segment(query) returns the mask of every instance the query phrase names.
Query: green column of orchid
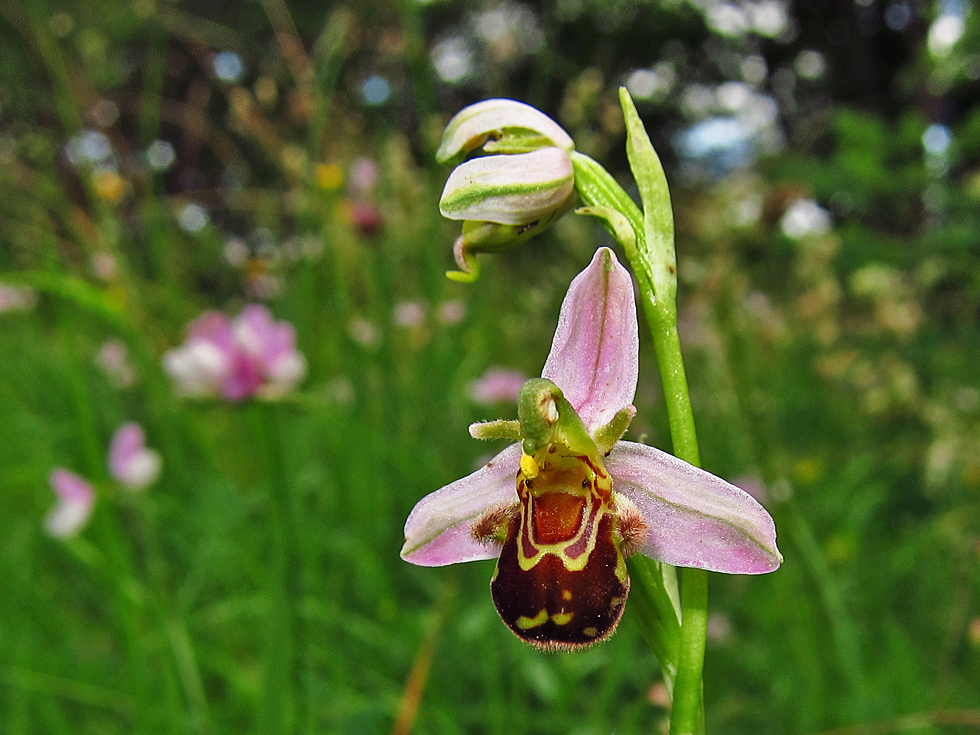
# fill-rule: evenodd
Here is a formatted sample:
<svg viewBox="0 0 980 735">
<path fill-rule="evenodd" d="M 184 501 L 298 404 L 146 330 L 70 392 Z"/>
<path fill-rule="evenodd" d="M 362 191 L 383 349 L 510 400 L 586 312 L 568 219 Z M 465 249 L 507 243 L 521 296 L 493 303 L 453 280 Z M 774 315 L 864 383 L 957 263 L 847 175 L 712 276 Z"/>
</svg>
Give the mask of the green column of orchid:
<svg viewBox="0 0 980 735">
<path fill-rule="evenodd" d="M 700 458 L 677 327 L 676 291 L 677 287 L 673 220 L 668 188 L 663 169 L 626 89 L 619 90 L 627 131 L 627 155 L 643 201 L 642 212 L 608 173 L 597 162 L 577 152 L 571 153 L 578 193 L 588 206 L 582 212 L 601 218 L 614 237 L 623 245 L 637 279 L 643 308 L 652 333 L 666 401 L 674 455 L 699 467 Z M 682 570 L 678 636 L 668 621 L 661 630 L 644 625 L 663 667 L 666 684 L 672 691 L 671 734 L 676 735 L 704 733 L 702 676 L 707 623 L 707 572 L 688 568 Z M 661 598 L 676 583 L 673 569 L 645 559 L 633 559 L 640 580 L 652 582 L 639 585 L 644 610 L 640 614 L 649 621 L 671 614 Z"/>
</svg>

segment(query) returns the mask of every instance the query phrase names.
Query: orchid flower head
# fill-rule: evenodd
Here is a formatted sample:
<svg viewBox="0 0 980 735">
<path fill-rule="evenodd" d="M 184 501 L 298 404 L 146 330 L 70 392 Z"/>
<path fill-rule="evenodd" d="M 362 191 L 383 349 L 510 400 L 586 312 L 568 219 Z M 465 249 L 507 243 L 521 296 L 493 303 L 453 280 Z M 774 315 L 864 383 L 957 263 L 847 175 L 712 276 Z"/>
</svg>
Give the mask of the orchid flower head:
<svg viewBox="0 0 980 735">
<path fill-rule="evenodd" d="M 705 471 L 654 448 L 620 439 L 633 416 L 638 369 L 638 329 L 632 281 L 611 250 L 603 248 L 572 282 L 564 300 L 552 346 L 540 378 L 527 381 L 520 390 L 517 422 L 493 422 L 470 427 L 474 437 L 519 439 L 473 473 L 422 498 L 406 520 L 403 559 L 427 567 L 497 557 L 491 592 L 501 618 L 518 637 L 544 650 L 571 650 L 603 640 L 615 630 L 630 588 L 624 557 L 636 552 L 669 564 L 735 574 L 759 574 L 775 570 L 781 563 L 772 517 L 748 493 Z"/>
</svg>

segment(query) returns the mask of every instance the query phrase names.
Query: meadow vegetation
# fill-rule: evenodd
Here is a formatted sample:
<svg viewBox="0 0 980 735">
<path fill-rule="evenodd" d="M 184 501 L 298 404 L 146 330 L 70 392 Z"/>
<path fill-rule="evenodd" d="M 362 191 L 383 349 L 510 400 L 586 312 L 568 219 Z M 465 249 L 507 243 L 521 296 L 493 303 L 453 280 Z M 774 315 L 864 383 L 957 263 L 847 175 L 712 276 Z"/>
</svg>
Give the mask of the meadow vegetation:
<svg viewBox="0 0 980 735">
<path fill-rule="evenodd" d="M 512 3 L 386 2 L 351 3 L 25 0 L 0 11 L 0 732 L 29 733 L 650 733 L 666 719 L 658 668 L 629 610 L 612 640 L 581 653 L 544 655 L 522 644 L 499 623 L 488 593 L 492 561 L 439 569 L 413 567 L 399 559 L 405 517 L 421 496 L 471 471 L 499 448 L 469 438 L 470 422 L 517 416 L 507 392 L 481 391 L 479 378 L 495 368 L 540 375 L 566 285 L 610 238 L 589 218 L 570 216 L 511 254 L 485 258 L 475 285 L 447 280 L 458 225 L 440 218 L 437 203 L 447 173 L 433 159 L 444 123 L 463 105 L 487 96 L 510 96 L 536 104 L 566 126 L 579 148 L 616 171 L 626 171 L 616 89 L 629 84 L 666 166 L 674 197 L 680 284 L 681 333 L 705 468 L 753 492 L 775 518 L 784 565 L 766 577 L 712 575 L 705 694 L 709 733 L 963 733 L 980 731 L 980 297 L 980 33 L 975 10 L 948 49 L 930 32 L 950 3 L 843 3 L 838 38 L 821 31 L 828 19 L 806 2 L 784 6 L 787 27 L 771 28 L 739 3 L 558 2 L 544 7 Z M 293 326 L 304 377 L 279 396 L 184 396 L 164 362 L 205 310 L 233 316 L 257 303 Z M 66 539 L 46 533 L 53 468 L 70 469 L 95 487 L 94 512 L 87 525 Z M 107 458 L 113 435 L 126 422 L 139 422 L 162 463 L 158 480 L 135 492 L 111 472 Z M 653 351 L 641 328 L 641 376 L 630 437 L 670 450 Z M 744 122 L 743 138 L 699 149 L 691 131 L 709 117 Z M 721 5 L 739 11 L 750 26 L 732 30 Z"/>
</svg>

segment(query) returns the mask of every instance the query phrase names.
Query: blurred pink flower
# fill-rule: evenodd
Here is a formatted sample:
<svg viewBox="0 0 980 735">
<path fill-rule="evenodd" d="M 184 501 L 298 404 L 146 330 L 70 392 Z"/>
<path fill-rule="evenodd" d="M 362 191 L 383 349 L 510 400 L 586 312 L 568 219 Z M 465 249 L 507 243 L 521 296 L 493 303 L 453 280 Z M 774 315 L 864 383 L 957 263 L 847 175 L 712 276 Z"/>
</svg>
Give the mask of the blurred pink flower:
<svg viewBox="0 0 980 735">
<path fill-rule="evenodd" d="M 707 623 L 707 638 L 708 642 L 714 645 L 720 646 L 728 644 L 732 640 L 733 634 L 733 626 L 729 617 L 723 613 L 716 612 L 708 614 Z"/>
<path fill-rule="evenodd" d="M 384 218 L 380 210 L 375 204 L 365 201 L 351 201 L 349 205 L 349 218 L 352 225 L 358 233 L 365 237 L 373 237 L 379 234 L 384 225 Z"/>
<path fill-rule="evenodd" d="M 84 528 L 92 514 L 95 500 L 94 490 L 89 482 L 80 476 L 61 468 L 54 468 L 49 475 L 49 482 L 58 499 L 58 503 L 49 513 L 45 521 L 45 528 L 50 535 L 57 538 L 67 538 L 75 536 Z"/>
<path fill-rule="evenodd" d="M 437 308 L 437 320 L 441 323 L 447 325 L 454 325 L 459 323 L 465 318 L 466 312 L 466 308 L 463 301 L 456 299 L 454 300 L 444 301 L 439 304 Z"/>
<path fill-rule="evenodd" d="M 101 346 L 95 359 L 96 363 L 103 371 L 113 386 L 119 388 L 130 387 L 136 380 L 136 373 L 128 359 L 128 352 L 125 344 L 120 340 L 108 340 Z"/>
<path fill-rule="evenodd" d="M 377 347 L 381 342 L 382 337 L 377 328 L 372 322 L 362 317 L 355 317 L 349 322 L 347 330 L 349 335 L 355 342 L 363 347 L 370 348 Z"/>
<path fill-rule="evenodd" d="M 31 288 L 16 286 L 0 285 L 0 313 L 8 311 L 33 309 L 37 303 L 37 295 Z"/>
<path fill-rule="evenodd" d="M 120 427 L 115 434 L 110 445 L 108 460 L 110 474 L 131 490 L 142 490 L 152 483 L 159 477 L 161 469 L 161 459 L 158 451 L 145 447 L 145 432 L 139 424 L 130 422 Z"/>
<path fill-rule="evenodd" d="M 90 263 L 92 271 L 96 277 L 105 282 L 109 282 L 115 280 L 119 271 L 118 263 L 115 257 L 112 253 L 104 251 L 98 251 L 91 256 Z"/>
<path fill-rule="evenodd" d="M 734 480 L 733 484 L 746 492 L 760 503 L 767 503 L 770 499 L 768 489 L 760 477 L 753 475 L 744 475 Z"/>
<path fill-rule="evenodd" d="M 218 312 L 205 312 L 190 325 L 188 338 L 181 347 L 167 352 L 164 356 L 164 367 L 176 383 L 178 393 L 189 396 L 219 395 L 234 402 L 258 394 L 268 397 L 279 396 L 291 389 L 305 376 L 306 364 L 304 357 L 295 349 L 295 330 L 288 322 L 274 321 L 267 308 L 260 305 L 249 305 L 233 320 Z"/>
<path fill-rule="evenodd" d="M 374 159 L 367 157 L 360 157 L 353 161 L 348 172 L 348 185 L 351 196 L 357 199 L 365 199 L 372 194 L 380 178 L 380 171 L 378 165 Z"/>
<path fill-rule="evenodd" d="M 491 404 L 499 402 L 507 402 L 516 403 L 521 386 L 529 378 L 520 371 L 500 368 L 490 368 L 472 384 L 470 396 L 473 401 L 480 404 Z"/>
<path fill-rule="evenodd" d="M 406 328 L 415 328 L 421 326 L 425 322 L 426 316 L 426 308 L 424 304 L 416 301 L 402 301 L 395 305 L 393 313 L 393 321 L 398 326 Z"/>
</svg>

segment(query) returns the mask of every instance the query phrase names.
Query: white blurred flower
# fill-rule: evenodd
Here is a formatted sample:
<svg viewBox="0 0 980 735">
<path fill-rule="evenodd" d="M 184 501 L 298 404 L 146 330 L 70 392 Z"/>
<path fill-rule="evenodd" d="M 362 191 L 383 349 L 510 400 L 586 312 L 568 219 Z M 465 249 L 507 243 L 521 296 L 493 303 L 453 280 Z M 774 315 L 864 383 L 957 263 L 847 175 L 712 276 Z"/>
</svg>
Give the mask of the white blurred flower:
<svg viewBox="0 0 980 735">
<path fill-rule="evenodd" d="M 102 281 L 107 282 L 114 280 L 118 273 L 118 263 L 114 255 L 106 251 L 98 251 L 93 253 L 90 259 L 90 263 L 93 274 Z"/>
<path fill-rule="evenodd" d="M 413 301 L 403 301 L 395 305 L 394 309 L 393 320 L 396 325 L 405 328 L 413 328 L 421 326 L 424 322 L 426 317 L 426 310 L 424 305 L 419 302 Z"/>
<path fill-rule="evenodd" d="M 348 323 L 348 333 L 353 340 L 362 346 L 367 347 L 375 347 L 380 343 L 381 337 L 377 328 L 373 323 L 362 317 L 355 317 Z"/>
<path fill-rule="evenodd" d="M 102 345 L 95 359 L 96 363 L 104 372 L 112 385 L 118 388 L 128 387 L 134 383 L 136 378 L 135 371 L 129 362 L 127 348 L 121 340 L 109 340 Z"/>
<path fill-rule="evenodd" d="M 831 229 L 831 218 L 829 212 L 821 207 L 814 200 L 800 198 L 793 201 L 787 209 L 780 222 L 781 231 L 788 237 L 795 240 L 826 234 Z"/>
<path fill-rule="evenodd" d="M 29 310 L 34 308 L 37 303 L 37 296 L 35 292 L 27 287 L 0 285 L 0 313 L 18 310 Z"/>
<path fill-rule="evenodd" d="M 452 325 L 460 323 L 465 317 L 466 311 L 465 305 L 463 301 L 457 299 L 442 302 L 438 305 L 436 317 L 439 323 L 446 325 Z"/>
</svg>

